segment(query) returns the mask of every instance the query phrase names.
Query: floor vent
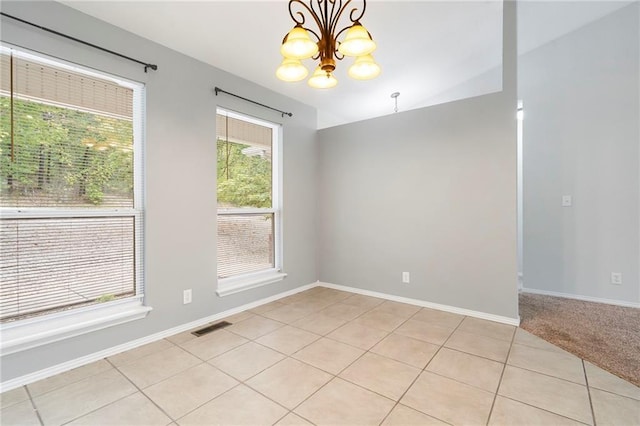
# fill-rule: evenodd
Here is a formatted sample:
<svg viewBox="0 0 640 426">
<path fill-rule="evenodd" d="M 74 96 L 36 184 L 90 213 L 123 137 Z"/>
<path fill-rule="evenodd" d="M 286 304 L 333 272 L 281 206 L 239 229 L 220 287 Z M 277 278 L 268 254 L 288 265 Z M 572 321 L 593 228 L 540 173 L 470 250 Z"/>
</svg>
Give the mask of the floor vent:
<svg viewBox="0 0 640 426">
<path fill-rule="evenodd" d="M 217 323 L 192 332 L 192 334 L 198 337 L 212 332 L 219 329 L 232 325 L 232 324 L 226 321 L 222 321 Z"/>
</svg>

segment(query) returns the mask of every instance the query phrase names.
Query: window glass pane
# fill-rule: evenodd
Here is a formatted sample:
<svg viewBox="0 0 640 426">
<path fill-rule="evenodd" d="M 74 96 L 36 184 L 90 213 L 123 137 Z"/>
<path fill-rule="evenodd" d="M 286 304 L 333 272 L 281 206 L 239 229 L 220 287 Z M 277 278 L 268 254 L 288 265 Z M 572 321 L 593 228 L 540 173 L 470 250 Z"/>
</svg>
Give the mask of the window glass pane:
<svg viewBox="0 0 640 426">
<path fill-rule="evenodd" d="M 217 142 L 217 186 L 218 208 L 272 208 L 272 129 L 267 127 L 225 116 L 217 115 L 217 122 L 218 135 Z"/>
<path fill-rule="evenodd" d="M 225 278 L 236 275 L 254 272 L 274 267 L 274 214 L 258 214 L 226 215 L 218 214 L 218 278 Z"/>
<path fill-rule="evenodd" d="M 85 218 L 27 219 L 3 219 L 0 223 L 0 277 L 2 282 L 0 308 L 2 322 L 23 318 L 47 310 L 62 310 L 70 307 L 113 300 L 135 294 L 134 217 L 90 217 Z"/>
<path fill-rule="evenodd" d="M 7 207 L 115 207 L 133 208 L 133 162 L 132 89 L 120 86 L 108 80 L 103 81 L 51 66 L 14 57 L 13 109 L 10 94 L 11 86 L 5 81 L 0 92 L 0 205 Z M 11 58 L 2 54 L 3 76 L 7 76 Z"/>
<path fill-rule="evenodd" d="M 134 152 L 134 132 L 137 147 L 143 132 L 143 86 L 29 53 L 0 46 L 0 209 L 0 321 L 5 322 L 63 311 L 82 306 L 143 294 L 142 246 L 143 240 L 142 211 L 134 203 L 134 195 L 142 194 L 142 175 L 133 177 L 141 168 L 142 153 Z"/>
</svg>

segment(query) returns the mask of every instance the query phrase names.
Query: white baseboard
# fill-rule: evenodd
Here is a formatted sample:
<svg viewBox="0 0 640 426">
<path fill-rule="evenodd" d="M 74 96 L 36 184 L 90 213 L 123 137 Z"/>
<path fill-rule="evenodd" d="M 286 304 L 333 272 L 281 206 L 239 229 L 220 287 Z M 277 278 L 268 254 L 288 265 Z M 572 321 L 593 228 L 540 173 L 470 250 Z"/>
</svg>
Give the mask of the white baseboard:
<svg viewBox="0 0 640 426">
<path fill-rule="evenodd" d="M 527 293 L 551 296 L 578 300 L 599 303 L 607 304 L 625 307 L 640 308 L 640 303 L 629 302 L 610 299 L 579 295 L 558 292 L 534 289 L 526 288 L 522 288 L 521 291 Z"/>
<path fill-rule="evenodd" d="M 434 309 L 472 317 L 501 323 L 516 326 L 520 324 L 520 318 L 513 318 L 486 313 L 452 306 L 439 304 L 416 299 L 409 298 L 371 291 L 358 288 L 322 282 L 318 282 L 318 285 L 334 289 L 370 296 L 412 305 Z"/>
<path fill-rule="evenodd" d="M 155 341 L 217 321 L 230 316 L 291 295 L 316 287 L 319 284 L 317 282 L 300 287 L 243 305 L 206 317 L 159 332 L 119 345 L 59 364 L 0 383 L 0 393 L 14 389 L 82 366 Z"/>
</svg>

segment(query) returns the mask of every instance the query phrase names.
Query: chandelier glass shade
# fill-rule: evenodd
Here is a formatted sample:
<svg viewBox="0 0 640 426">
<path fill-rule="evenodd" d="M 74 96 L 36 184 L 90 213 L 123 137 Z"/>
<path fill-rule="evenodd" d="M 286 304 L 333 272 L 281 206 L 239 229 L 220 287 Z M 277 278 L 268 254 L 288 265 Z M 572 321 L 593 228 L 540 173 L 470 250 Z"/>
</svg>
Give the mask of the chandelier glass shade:
<svg viewBox="0 0 640 426">
<path fill-rule="evenodd" d="M 349 76 L 355 79 L 360 80 L 366 80 L 371 79 L 376 77 L 380 74 L 381 70 L 379 65 L 375 62 L 373 58 L 370 54 L 365 54 L 367 55 L 358 56 L 355 61 L 353 65 L 349 68 L 348 72 Z"/>
<path fill-rule="evenodd" d="M 323 70 L 318 66 L 314 72 L 311 78 L 308 80 L 308 84 L 312 87 L 322 89 L 326 89 L 334 87 L 337 85 L 337 80 L 332 74 L 327 72 Z"/>
<path fill-rule="evenodd" d="M 289 58 L 285 58 L 279 68 L 277 69 L 276 74 L 279 79 L 288 82 L 295 82 L 300 81 L 307 77 L 308 73 L 307 68 L 303 65 L 299 59 Z"/>
<path fill-rule="evenodd" d="M 308 75 L 308 71 L 301 61 L 310 58 L 320 62 L 308 82 L 311 87 L 325 89 L 337 86 L 337 79 L 333 76 L 336 66 L 336 60 L 340 61 L 346 57 L 355 57 L 355 63 L 349 68 L 348 75 L 355 79 L 366 80 L 374 78 L 380 74 L 381 68 L 375 62 L 371 54 L 377 47 L 370 34 L 360 22 L 366 9 L 366 0 L 362 0 L 362 10 L 350 5 L 353 0 L 307 0 L 289 0 L 289 13 L 295 24 L 292 30 L 284 37 L 280 50 L 283 60 L 275 74 L 281 80 L 289 82 L 301 81 Z M 338 31 L 339 21 L 345 16 L 348 17 L 348 24 Z M 316 24 L 314 29 L 305 26 L 308 17 Z"/>
<path fill-rule="evenodd" d="M 318 54 L 318 44 L 312 41 L 307 32 L 302 26 L 297 25 L 286 35 L 286 42 L 283 42 L 280 51 L 284 58 L 301 59 L 306 59 Z"/>
</svg>

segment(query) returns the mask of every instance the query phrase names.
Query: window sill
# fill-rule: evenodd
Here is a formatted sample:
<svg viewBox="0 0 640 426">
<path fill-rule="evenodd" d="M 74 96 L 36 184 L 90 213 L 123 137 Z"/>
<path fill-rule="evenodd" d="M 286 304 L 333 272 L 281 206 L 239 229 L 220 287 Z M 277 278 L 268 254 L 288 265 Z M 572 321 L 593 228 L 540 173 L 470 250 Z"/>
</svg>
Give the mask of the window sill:
<svg viewBox="0 0 640 426">
<path fill-rule="evenodd" d="M 222 279 L 218 281 L 218 288 L 216 292 L 218 296 L 222 297 L 274 283 L 281 281 L 287 276 L 287 274 L 274 270 L 265 272 L 245 275 L 244 276 Z"/>
<path fill-rule="evenodd" d="M 87 307 L 9 323 L 0 326 L 2 337 L 0 344 L 0 354 L 3 356 L 65 339 L 120 324 L 144 318 L 152 308 L 142 305 L 141 296 Z"/>
</svg>

